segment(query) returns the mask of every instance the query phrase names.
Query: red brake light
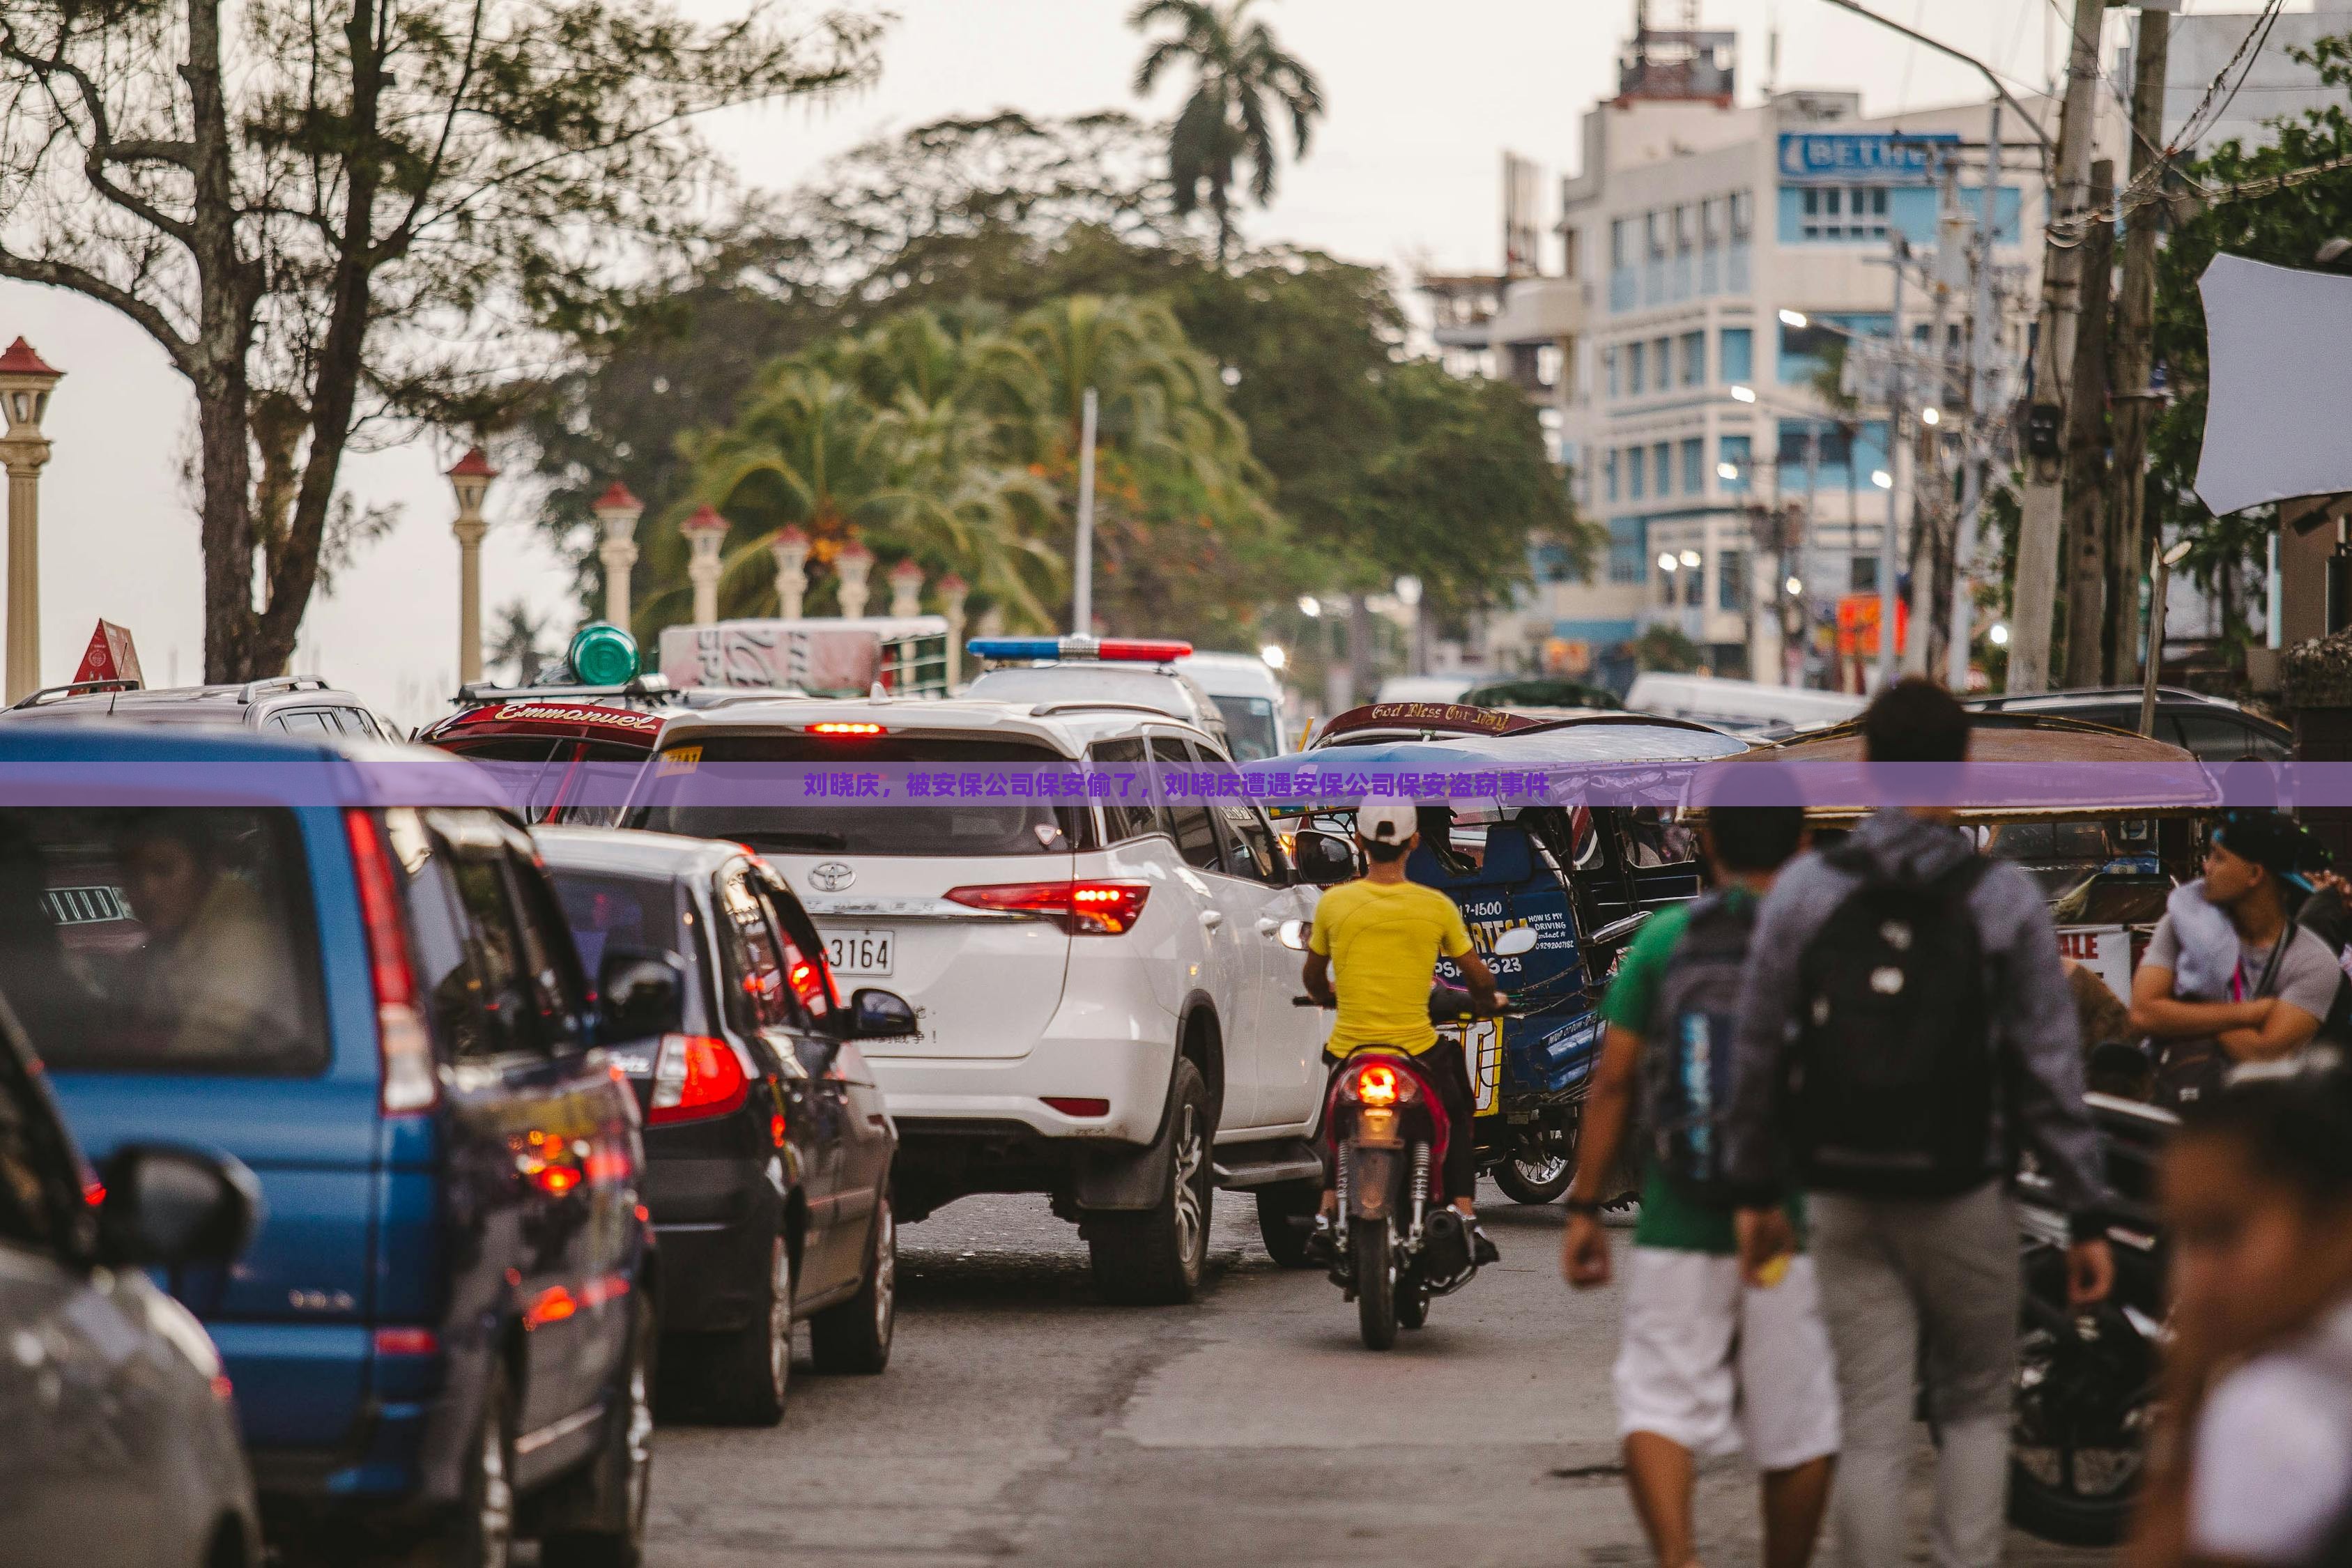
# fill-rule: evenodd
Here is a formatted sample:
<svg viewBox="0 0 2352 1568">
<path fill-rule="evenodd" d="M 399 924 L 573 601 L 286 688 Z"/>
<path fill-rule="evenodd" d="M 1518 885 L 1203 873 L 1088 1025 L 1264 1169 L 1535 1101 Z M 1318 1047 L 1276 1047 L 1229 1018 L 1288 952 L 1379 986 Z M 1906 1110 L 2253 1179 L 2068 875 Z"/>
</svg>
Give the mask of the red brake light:
<svg viewBox="0 0 2352 1568">
<path fill-rule="evenodd" d="M 1399 1076 L 1393 1067 L 1381 1063 L 1371 1063 L 1360 1068 L 1357 1076 L 1358 1099 L 1366 1105 L 1379 1107 L 1393 1106 L 1400 1097 Z"/>
<path fill-rule="evenodd" d="M 369 951 L 375 995 L 382 1069 L 379 1107 L 385 1115 L 406 1114 L 430 1110 L 438 1100 L 438 1081 L 430 1041 L 418 1009 L 396 879 L 383 826 L 374 812 L 355 808 L 346 812 L 347 831 Z"/>
<path fill-rule="evenodd" d="M 832 736 L 873 736 L 886 733 L 885 725 L 875 722 L 826 721 L 804 726 L 806 733 Z"/>
<path fill-rule="evenodd" d="M 1148 900 L 1150 883 L 1131 881 L 1063 881 L 960 887 L 948 891 L 946 900 L 981 910 L 1033 914 L 1054 919 L 1073 934 L 1121 934 L 1132 928 Z"/>
<path fill-rule="evenodd" d="M 378 1328 L 373 1334 L 373 1348 L 376 1354 L 383 1356 L 426 1356 L 437 1353 L 439 1347 L 436 1332 L 429 1328 L 413 1327 Z"/>
<path fill-rule="evenodd" d="M 702 1119 L 725 1114 L 746 1103 L 750 1081 L 732 1047 L 723 1038 L 670 1034 L 662 1037 L 656 1062 L 651 1100 L 646 1120 L 650 1125 Z"/>
</svg>

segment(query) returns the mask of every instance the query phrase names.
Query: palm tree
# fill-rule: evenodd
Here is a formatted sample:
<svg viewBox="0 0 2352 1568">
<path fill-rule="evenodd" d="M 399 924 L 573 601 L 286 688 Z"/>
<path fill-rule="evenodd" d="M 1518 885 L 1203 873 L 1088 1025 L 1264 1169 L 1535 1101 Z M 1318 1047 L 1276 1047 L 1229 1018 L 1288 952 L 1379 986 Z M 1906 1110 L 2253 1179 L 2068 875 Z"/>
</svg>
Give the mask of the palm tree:
<svg viewBox="0 0 2352 1568">
<path fill-rule="evenodd" d="M 1237 163 L 1245 158 L 1251 166 L 1248 194 L 1262 207 L 1275 194 L 1279 156 L 1273 114 L 1288 112 L 1296 157 L 1307 153 L 1313 122 L 1326 111 L 1319 84 L 1306 65 L 1284 51 L 1264 22 L 1247 16 L 1255 0 L 1142 0 L 1129 16 L 1130 25 L 1139 29 L 1172 23 L 1175 35 L 1154 41 L 1139 64 L 1133 83 L 1138 95 L 1150 94 L 1163 69 L 1181 62 L 1192 66 L 1194 87 L 1171 130 L 1170 158 L 1177 210 L 1187 215 L 1198 206 L 1203 186 L 1217 226 L 1216 256 L 1222 267 L 1234 239 L 1233 195 Z"/>
<path fill-rule="evenodd" d="M 487 661 L 493 666 L 510 666 L 513 670 L 512 684 L 519 687 L 530 684 L 538 673 L 541 664 L 541 641 L 550 627 L 550 617 L 535 615 L 527 602 L 518 598 L 498 611 Z"/>
</svg>

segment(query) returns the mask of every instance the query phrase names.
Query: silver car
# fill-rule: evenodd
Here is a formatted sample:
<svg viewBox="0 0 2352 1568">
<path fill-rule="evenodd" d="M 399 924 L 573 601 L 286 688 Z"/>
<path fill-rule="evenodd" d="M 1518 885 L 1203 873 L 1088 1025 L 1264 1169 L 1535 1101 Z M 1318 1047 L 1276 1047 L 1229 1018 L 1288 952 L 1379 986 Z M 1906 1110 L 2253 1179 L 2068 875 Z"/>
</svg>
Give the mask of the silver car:
<svg viewBox="0 0 2352 1568">
<path fill-rule="evenodd" d="M 110 1161 L 102 1184 L 89 1173 L 44 1086 L 16 1018 L 0 1005 L 0 1558 L 19 1568 L 257 1568 L 263 1557 L 252 1483 L 238 1441 L 231 1389 L 213 1344 L 196 1318 L 147 1279 L 146 1266 L 194 1280 L 233 1261 L 251 1232 L 257 1184 L 240 1163 L 164 1145 L 129 1145 Z"/>
</svg>

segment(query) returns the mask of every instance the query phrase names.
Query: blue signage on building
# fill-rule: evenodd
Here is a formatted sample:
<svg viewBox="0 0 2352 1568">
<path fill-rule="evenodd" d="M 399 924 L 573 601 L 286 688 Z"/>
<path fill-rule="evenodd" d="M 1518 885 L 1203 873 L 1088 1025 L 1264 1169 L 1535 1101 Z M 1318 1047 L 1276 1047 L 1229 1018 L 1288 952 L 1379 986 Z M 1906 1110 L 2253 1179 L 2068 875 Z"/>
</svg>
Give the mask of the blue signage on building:
<svg viewBox="0 0 2352 1568">
<path fill-rule="evenodd" d="M 1935 151 L 1937 144 L 1958 144 L 1961 139 L 1955 133 L 1915 134 L 1821 132 L 1782 132 L 1779 139 L 1779 170 L 1783 181 L 1922 184 L 1932 184 L 1937 175 Z"/>
</svg>

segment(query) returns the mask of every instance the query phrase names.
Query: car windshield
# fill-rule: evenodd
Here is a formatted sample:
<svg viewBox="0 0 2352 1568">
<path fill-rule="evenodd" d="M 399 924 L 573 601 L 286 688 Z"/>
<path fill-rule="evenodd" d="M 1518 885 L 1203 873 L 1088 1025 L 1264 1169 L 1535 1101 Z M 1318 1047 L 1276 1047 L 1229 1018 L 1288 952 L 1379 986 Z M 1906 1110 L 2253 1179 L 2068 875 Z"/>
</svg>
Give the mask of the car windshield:
<svg viewBox="0 0 2352 1568">
<path fill-rule="evenodd" d="M 1263 697 L 1213 695 L 1212 699 L 1223 719 L 1227 740 L 1234 761 L 1246 762 L 1276 756 L 1282 750 L 1273 700 Z"/>
<path fill-rule="evenodd" d="M 1038 743 L 910 734 L 875 737 L 738 736 L 704 732 L 662 751 L 640 795 L 625 814 L 624 826 L 738 841 L 763 853 L 853 853 L 876 856 L 987 856 L 1063 853 L 1092 843 L 1092 814 L 1085 805 L 986 794 L 991 772 L 1067 765 L 1069 761 Z M 713 765 L 732 763 L 903 770 L 910 763 L 929 773 L 975 777 L 981 793 L 932 803 L 856 806 L 832 800 L 774 805 L 737 804 L 741 784 Z"/>
<path fill-rule="evenodd" d="M 0 988 L 51 1068 L 153 1073 L 309 1074 L 324 1068 L 328 1053 L 306 860 L 292 812 L 282 809 L 194 807 L 123 809 L 33 807 L 0 810 Z"/>
</svg>

